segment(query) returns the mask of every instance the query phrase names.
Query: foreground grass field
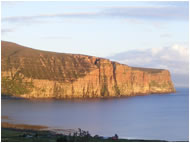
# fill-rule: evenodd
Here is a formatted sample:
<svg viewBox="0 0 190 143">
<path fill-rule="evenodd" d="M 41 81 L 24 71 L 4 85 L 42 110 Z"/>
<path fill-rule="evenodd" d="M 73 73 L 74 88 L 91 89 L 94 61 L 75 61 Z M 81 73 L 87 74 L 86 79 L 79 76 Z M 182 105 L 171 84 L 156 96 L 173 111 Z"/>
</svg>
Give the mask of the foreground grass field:
<svg viewBox="0 0 190 143">
<path fill-rule="evenodd" d="M 71 135 L 67 135 L 57 134 L 55 132 L 47 131 L 43 131 L 24 129 L 6 128 L 2 128 L 1 131 L 1 141 L 4 142 L 159 142 L 162 140 L 150 140 L 132 139 L 120 139 L 115 136 L 107 138 L 102 137 L 97 135 L 96 136 L 92 136 L 86 131 L 80 130 L 77 132 Z"/>
</svg>

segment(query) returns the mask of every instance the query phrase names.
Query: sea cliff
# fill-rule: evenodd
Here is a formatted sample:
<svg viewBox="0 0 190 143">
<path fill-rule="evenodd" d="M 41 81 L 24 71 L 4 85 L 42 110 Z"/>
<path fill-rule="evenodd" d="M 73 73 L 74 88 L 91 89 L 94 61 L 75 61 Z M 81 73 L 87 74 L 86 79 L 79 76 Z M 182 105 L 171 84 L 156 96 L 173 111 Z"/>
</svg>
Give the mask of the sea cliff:
<svg viewBox="0 0 190 143">
<path fill-rule="evenodd" d="M 161 93 L 168 93 L 175 92 L 175 89 L 171 79 L 170 73 L 168 70 L 143 68 L 132 67 L 114 62 L 106 59 L 90 56 L 75 54 L 69 54 L 50 52 L 37 50 L 19 45 L 14 43 L 2 41 L 1 44 L 1 76 L 2 94 L 6 95 L 10 95 L 27 98 L 102 98 L 109 97 L 132 96 L 144 94 Z"/>
</svg>

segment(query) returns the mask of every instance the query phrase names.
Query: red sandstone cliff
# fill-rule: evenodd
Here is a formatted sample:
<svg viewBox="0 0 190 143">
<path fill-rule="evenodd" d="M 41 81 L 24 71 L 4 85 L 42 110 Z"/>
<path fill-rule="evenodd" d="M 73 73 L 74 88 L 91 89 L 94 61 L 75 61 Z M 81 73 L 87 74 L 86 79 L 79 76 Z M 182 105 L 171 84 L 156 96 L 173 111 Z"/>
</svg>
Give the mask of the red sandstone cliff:
<svg viewBox="0 0 190 143">
<path fill-rule="evenodd" d="M 24 47 L 13 43 L 2 41 L 2 57 L 1 61 L 2 67 L 1 71 L 2 81 L 2 94 L 18 96 L 28 98 L 82 98 L 105 97 L 133 96 L 139 94 L 166 93 L 175 92 L 175 89 L 171 80 L 170 74 L 168 70 L 156 69 L 141 68 L 129 67 L 129 66 L 110 61 L 106 59 L 83 55 L 63 54 L 51 52 L 47 52 Z"/>
</svg>

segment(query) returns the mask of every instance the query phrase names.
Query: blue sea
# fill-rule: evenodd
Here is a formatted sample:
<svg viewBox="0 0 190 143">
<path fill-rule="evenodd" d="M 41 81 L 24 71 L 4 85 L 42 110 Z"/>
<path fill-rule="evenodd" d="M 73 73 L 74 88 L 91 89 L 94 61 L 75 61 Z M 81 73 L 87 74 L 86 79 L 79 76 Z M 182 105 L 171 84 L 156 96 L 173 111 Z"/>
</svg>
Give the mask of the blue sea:
<svg viewBox="0 0 190 143">
<path fill-rule="evenodd" d="M 1 99 L 1 111 L 2 116 L 8 116 L 8 119 L 2 119 L 2 121 L 13 123 L 17 123 L 37 125 L 45 125 L 53 128 L 74 129 L 80 128 L 84 130 L 88 130 L 92 135 L 98 134 L 104 136 L 111 136 L 117 133 L 120 138 L 141 139 L 156 139 L 172 141 L 189 141 L 189 88 L 176 88 L 177 92 L 170 94 L 158 94 L 143 96 L 128 97 L 124 98 L 104 99 L 66 100 L 45 100 L 5 99 Z"/>
</svg>

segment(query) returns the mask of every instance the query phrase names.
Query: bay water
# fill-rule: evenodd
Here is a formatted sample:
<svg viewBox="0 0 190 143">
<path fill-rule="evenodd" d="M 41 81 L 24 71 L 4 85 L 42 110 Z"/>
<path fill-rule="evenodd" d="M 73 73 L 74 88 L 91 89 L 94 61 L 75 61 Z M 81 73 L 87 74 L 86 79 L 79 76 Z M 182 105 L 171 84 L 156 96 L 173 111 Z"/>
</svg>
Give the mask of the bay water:
<svg viewBox="0 0 190 143">
<path fill-rule="evenodd" d="M 177 92 L 169 94 L 158 94 L 143 96 L 138 96 L 122 98 L 106 99 L 63 100 L 44 100 L 8 99 L 1 99 L 1 116 L 8 116 L 8 119 L 2 119 L 2 121 L 19 124 L 44 125 L 53 128 L 72 129 L 76 129 L 80 128 L 87 131 L 92 135 L 112 136 L 117 133 L 120 138 L 139 139 L 156 139 L 172 141 L 189 141 L 189 88 L 176 88 Z"/>
</svg>

